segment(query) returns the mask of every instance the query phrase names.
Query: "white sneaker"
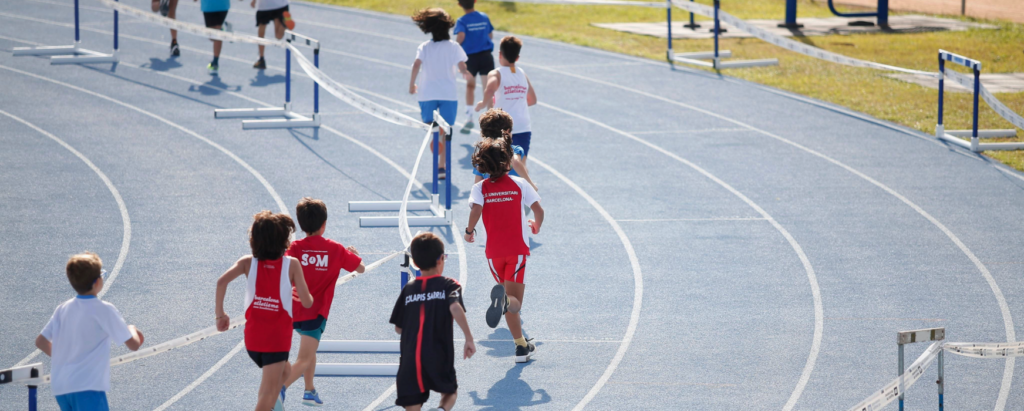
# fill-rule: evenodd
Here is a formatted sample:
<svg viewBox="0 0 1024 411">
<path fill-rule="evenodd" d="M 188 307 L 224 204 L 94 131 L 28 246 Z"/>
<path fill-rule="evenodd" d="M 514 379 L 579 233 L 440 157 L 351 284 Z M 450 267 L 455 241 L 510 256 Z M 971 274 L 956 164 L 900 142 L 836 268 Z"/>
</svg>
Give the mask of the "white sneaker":
<svg viewBox="0 0 1024 411">
<path fill-rule="evenodd" d="M 467 108 L 466 113 L 465 112 L 467 118 L 463 126 L 460 131 L 463 134 L 470 134 L 471 130 L 474 126 L 474 121 L 473 113 L 470 108 Z"/>
</svg>

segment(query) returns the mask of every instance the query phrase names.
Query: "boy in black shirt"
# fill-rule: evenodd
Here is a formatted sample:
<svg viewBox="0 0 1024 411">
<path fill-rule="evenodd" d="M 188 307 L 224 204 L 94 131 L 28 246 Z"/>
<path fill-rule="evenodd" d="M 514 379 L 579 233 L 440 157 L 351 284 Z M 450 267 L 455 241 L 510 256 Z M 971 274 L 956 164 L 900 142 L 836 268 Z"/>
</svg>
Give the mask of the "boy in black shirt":
<svg viewBox="0 0 1024 411">
<path fill-rule="evenodd" d="M 397 396 L 396 404 L 410 411 L 419 411 L 428 398 L 431 390 L 443 394 L 437 410 L 451 411 L 455 403 L 457 386 L 454 357 L 453 320 L 458 323 L 465 336 L 464 359 L 472 357 L 476 350 L 474 341 L 466 319 L 461 285 L 453 279 L 442 276 L 445 264 L 444 243 L 435 234 L 427 232 L 417 235 L 410 244 L 410 253 L 415 264 L 423 275 L 410 282 L 402 291 L 395 305 L 390 321 L 401 336 L 400 350 L 401 356 L 398 373 L 396 378 Z"/>
</svg>

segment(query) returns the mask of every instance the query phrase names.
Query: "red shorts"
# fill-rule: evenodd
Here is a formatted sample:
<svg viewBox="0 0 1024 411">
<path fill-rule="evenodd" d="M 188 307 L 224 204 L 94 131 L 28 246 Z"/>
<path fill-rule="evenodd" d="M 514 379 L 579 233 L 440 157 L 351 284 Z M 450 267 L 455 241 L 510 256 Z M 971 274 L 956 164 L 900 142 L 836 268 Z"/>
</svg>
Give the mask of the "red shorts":
<svg viewBox="0 0 1024 411">
<path fill-rule="evenodd" d="M 497 282 L 501 283 L 506 282 L 513 282 L 523 284 L 525 275 L 525 267 L 528 256 L 522 255 L 517 256 L 513 256 L 490 259 L 487 260 L 492 274 Z"/>
</svg>

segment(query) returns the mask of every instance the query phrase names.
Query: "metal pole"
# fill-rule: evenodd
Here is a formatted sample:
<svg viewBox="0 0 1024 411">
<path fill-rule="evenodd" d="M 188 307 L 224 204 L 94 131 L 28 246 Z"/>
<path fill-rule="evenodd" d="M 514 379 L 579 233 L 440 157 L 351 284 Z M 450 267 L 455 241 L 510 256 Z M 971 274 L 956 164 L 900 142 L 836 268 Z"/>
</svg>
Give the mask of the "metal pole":
<svg viewBox="0 0 1024 411">
<path fill-rule="evenodd" d="M 451 150 L 452 142 L 451 129 L 446 130 L 446 149 L 445 147 L 446 155 L 446 159 L 445 163 L 446 173 L 451 169 L 451 161 L 452 155 Z M 446 181 L 445 185 L 446 189 L 446 197 L 445 204 L 446 210 L 450 211 L 451 207 L 452 197 L 451 176 L 446 176 Z"/>
<path fill-rule="evenodd" d="M 938 387 L 939 411 L 943 411 L 944 407 L 943 394 L 944 396 L 944 350 L 939 349 L 938 358 L 938 378 L 937 383 Z"/>
<path fill-rule="evenodd" d="M 904 411 L 904 347 L 901 343 L 898 346 L 898 369 L 899 383 L 898 387 L 899 399 L 899 411 Z"/>
<path fill-rule="evenodd" d="M 28 407 L 29 411 L 37 411 L 37 386 L 28 386 L 29 394 L 28 403 Z"/>
<path fill-rule="evenodd" d="M 667 51 L 666 55 L 667 59 L 670 63 L 673 61 L 673 53 L 672 24 L 672 5 L 671 0 L 667 0 L 666 15 L 667 13 Z"/>
<path fill-rule="evenodd" d="M 719 7 L 720 3 L 719 0 L 714 0 L 714 64 L 714 68 L 718 69 L 719 63 L 719 33 L 720 29 L 719 14 Z"/>
<path fill-rule="evenodd" d="M 119 14 L 117 10 L 114 10 L 114 21 L 113 48 L 116 53 L 119 47 L 118 41 L 119 37 L 118 33 L 119 31 L 119 24 L 118 22 L 119 18 Z M 76 16 L 77 14 L 77 7 L 76 9 Z M 76 29 L 77 32 L 77 26 Z M 114 0 L 117 1 L 119 0 Z"/>
<path fill-rule="evenodd" d="M 439 150 L 439 132 L 437 131 L 437 126 L 436 122 L 434 123 L 435 131 L 433 131 L 432 151 L 433 167 L 433 171 L 432 194 L 438 194 L 438 180 Z"/>
<path fill-rule="evenodd" d="M 318 83 L 314 81 L 314 114 L 318 113 L 319 103 L 319 87 Z M 319 68 L 319 47 L 314 49 L 314 64 L 316 68 Z"/>
<path fill-rule="evenodd" d="M 290 48 L 286 48 L 286 74 L 285 72 L 286 80 L 286 105 L 290 103 L 291 89 L 291 52 Z"/>
<path fill-rule="evenodd" d="M 937 131 L 940 135 L 936 136 L 941 138 L 944 133 L 943 121 L 944 111 L 944 71 L 945 61 L 941 53 L 939 55 L 939 72 L 938 101 L 937 127 Z"/>
<path fill-rule="evenodd" d="M 973 117 L 972 134 L 971 145 L 972 151 L 978 152 L 978 126 L 979 106 L 980 84 L 980 70 L 975 64 L 974 71 L 974 85 L 973 108 Z"/>
</svg>

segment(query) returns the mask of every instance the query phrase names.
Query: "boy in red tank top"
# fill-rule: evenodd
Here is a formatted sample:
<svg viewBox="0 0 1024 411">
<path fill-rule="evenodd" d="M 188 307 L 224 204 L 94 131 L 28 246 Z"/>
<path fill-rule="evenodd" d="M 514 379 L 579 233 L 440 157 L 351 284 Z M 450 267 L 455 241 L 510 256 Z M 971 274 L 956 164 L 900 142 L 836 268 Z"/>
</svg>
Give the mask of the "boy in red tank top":
<svg viewBox="0 0 1024 411">
<path fill-rule="evenodd" d="M 530 254 L 529 233 L 538 234 L 544 219 L 544 211 L 539 202 L 540 197 L 530 183 L 519 177 L 509 176 L 513 151 L 508 135 L 512 130 L 503 130 L 505 138 L 481 139 L 472 158 L 473 165 L 481 172 L 490 176 L 474 185 L 470 195 L 471 211 L 465 234 L 465 241 L 471 243 L 475 241 L 475 225 L 482 218 L 487 234 L 485 252 L 492 275 L 498 283 L 491 291 L 491 303 L 486 314 L 487 323 L 492 328 L 496 327 L 503 315 L 515 342 L 515 362 L 520 363 L 528 362 L 535 348 L 534 344 L 524 338 L 519 315 L 525 290 L 524 281 L 527 258 Z M 534 212 L 535 220 L 527 220 L 523 207 L 528 207 Z"/>
<path fill-rule="evenodd" d="M 325 329 L 336 286 L 341 270 L 362 273 L 366 270 L 356 249 L 323 237 L 328 214 L 326 204 L 320 200 L 306 197 L 301 199 L 296 207 L 296 216 L 300 227 L 307 236 L 292 243 L 287 253 L 288 256 L 298 259 L 302 267 L 304 279 L 314 299 L 314 304 L 308 308 L 301 307 L 297 292 L 297 288 L 293 288 L 293 328 L 301 335 L 300 346 L 296 362 L 292 364 L 292 372 L 285 380 L 285 389 L 300 378 L 304 377 L 305 387 L 302 404 L 312 406 L 324 405 L 315 389 L 313 381 L 316 363 L 316 355 L 320 340 Z"/>
<path fill-rule="evenodd" d="M 262 411 L 284 408 L 281 404 L 284 396 L 283 383 L 291 370 L 287 361 L 291 345 L 292 315 L 292 287 L 293 283 L 303 307 L 309 308 L 315 303 L 305 283 L 301 266 L 297 259 L 285 256 L 294 228 L 293 220 L 287 214 L 274 214 L 269 211 L 263 211 L 254 215 L 254 221 L 249 231 L 249 241 L 252 253 L 241 258 L 217 280 L 215 307 L 217 328 L 221 331 L 227 330 L 231 321 L 222 308 L 228 284 L 242 275 L 246 275 L 245 315 L 246 323 L 244 332 L 246 348 L 250 357 L 263 372 L 255 410 Z"/>
</svg>

